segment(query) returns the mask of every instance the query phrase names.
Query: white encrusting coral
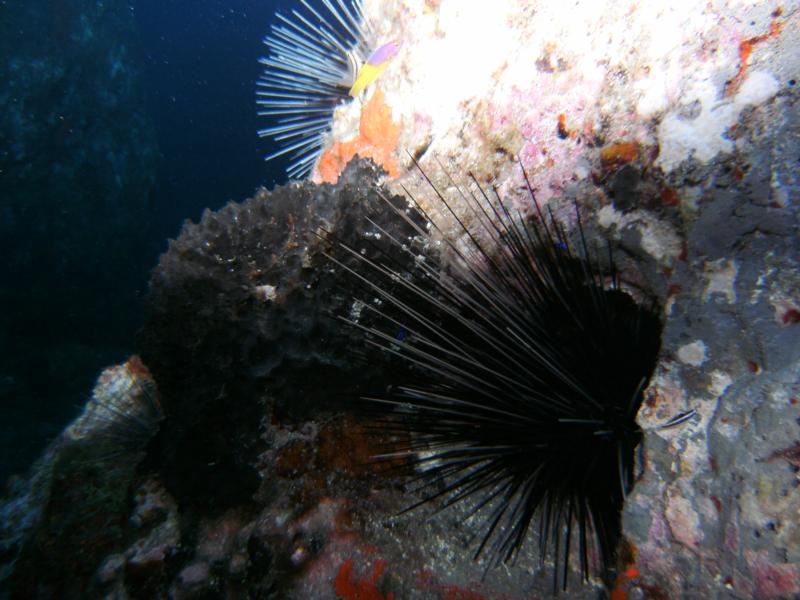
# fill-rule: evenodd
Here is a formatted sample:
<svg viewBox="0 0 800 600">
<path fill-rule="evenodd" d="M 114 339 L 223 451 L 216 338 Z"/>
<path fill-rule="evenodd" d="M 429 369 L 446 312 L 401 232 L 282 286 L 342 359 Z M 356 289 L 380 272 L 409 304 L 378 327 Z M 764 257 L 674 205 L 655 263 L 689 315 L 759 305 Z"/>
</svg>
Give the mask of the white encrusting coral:
<svg viewBox="0 0 800 600">
<path fill-rule="evenodd" d="M 591 173 L 585 164 L 597 164 L 597 143 L 626 142 L 646 150 L 640 154 L 668 175 L 689 158 L 703 162 L 735 149 L 727 134 L 747 106 L 763 105 L 786 85 L 768 60 L 775 47 L 787 43 L 788 24 L 798 1 L 779 7 L 776 1 L 756 4 L 726 1 L 710 5 L 687 0 L 668 2 L 579 1 L 570 6 L 544 1 L 503 0 L 496 2 L 453 0 L 363 0 L 363 12 L 379 44 L 393 39 L 403 43 L 400 51 L 366 96 L 379 86 L 402 132 L 396 154 L 406 168 L 411 164 L 407 152 L 421 157 L 423 166 L 446 189 L 446 178 L 436 175 L 434 156 L 456 173 L 471 170 L 524 203 L 521 178 L 513 159 L 518 156 L 535 180 L 539 199 L 545 201 Z M 335 115 L 333 142 L 351 139 L 358 134 L 358 101 Z M 750 42 L 752 53 L 741 55 L 740 46 Z"/>
<path fill-rule="evenodd" d="M 775 95 L 781 88 L 774 76 L 764 71 L 752 71 L 743 82 L 737 93 L 731 98 L 725 98 L 722 88 L 709 80 L 694 81 L 683 96 L 680 104 L 662 118 L 657 131 L 660 151 L 656 164 L 666 171 L 671 171 L 684 161 L 693 158 L 702 162 L 709 162 L 722 152 L 732 152 L 734 144 L 728 133 L 737 122 L 741 112 L 747 106 L 761 104 Z"/>
</svg>

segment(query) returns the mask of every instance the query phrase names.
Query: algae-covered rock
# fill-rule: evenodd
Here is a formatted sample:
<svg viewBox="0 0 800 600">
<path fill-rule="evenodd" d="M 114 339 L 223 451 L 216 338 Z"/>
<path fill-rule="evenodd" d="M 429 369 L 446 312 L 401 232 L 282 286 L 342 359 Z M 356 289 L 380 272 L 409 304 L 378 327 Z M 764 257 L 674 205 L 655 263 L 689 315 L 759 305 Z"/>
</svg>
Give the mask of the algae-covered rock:
<svg viewBox="0 0 800 600">
<path fill-rule="evenodd" d="M 155 433 L 161 419 L 161 411 L 155 384 L 149 372 L 136 355 L 125 363 L 103 371 L 84 410 L 49 447 L 33 467 L 27 480 L 17 479 L 0 507 L 3 518 L 0 530 L 0 583 L 14 599 L 41 596 L 80 597 L 90 583 L 100 561 L 117 549 L 124 536 L 130 503 L 130 488 L 147 444 Z"/>
</svg>

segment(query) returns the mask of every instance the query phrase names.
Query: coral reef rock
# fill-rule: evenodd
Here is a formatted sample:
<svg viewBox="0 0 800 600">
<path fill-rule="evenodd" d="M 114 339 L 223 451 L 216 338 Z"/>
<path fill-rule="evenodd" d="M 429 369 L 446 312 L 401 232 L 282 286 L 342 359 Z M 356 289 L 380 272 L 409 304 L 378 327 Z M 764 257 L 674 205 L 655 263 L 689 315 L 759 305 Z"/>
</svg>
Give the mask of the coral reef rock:
<svg viewBox="0 0 800 600">
<path fill-rule="evenodd" d="M 181 502 L 236 504 L 253 495 L 260 482 L 255 466 L 265 447 L 262 437 L 268 412 L 276 419 L 301 419 L 342 406 L 342 401 L 354 397 L 380 374 L 380 362 L 365 370 L 363 361 L 354 360 L 351 350 L 360 346 L 355 332 L 335 319 L 352 300 L 325 255 L 331 244 L 320 236 L 327 230 L 336 238 L 357 245 L 367 214 L 394 231 L 408 227 L 387 213 L 377 185 L 377 171 L 368 163 L 353 162 L 336 186 L 294 182 L 270 192 L 263 190 L 242 204 L 231 204 L 214 213 L 207 211 L 198 224 L 186 223 L 179 237 L 172 242 L 153 273 L 147 304 L 147 321 L 139 337 L 141 353 L 159 383 L 166 419 L 152 458 L 162 465 L 166 483 Z"/>
<path fill-rule="evenodd" d="M 126 363 L 103 370 L 84 410 L 49 447 L 33 467 L 28 478 L 13 479 L 0 509 L 0 591 L 8 589 L 12 598 L 49 597 L 79 598 L 92 581 L 96 565 L 124 539 L 129 490 L 146 447 L 159 426 L 161 414 L 155 382 L 138 357 L 133 356 Z"/>
<path fill-rule="evenodd" d="M 386 236 L 414 245 L 414 227 L 385 203 L 402 209 L 406 200 L 390 193 L 403 185 L 436 221 L 456 223 L 423 238 L 464 235 L 453 217 L 467 214 L 457 189 L 471 191 L 469 174 L 526 216 L 534 211 L 519 163 L 529 173 L 540 202 L 569 234 L 608 240 L 625 291 L 657 298 L 664 324 L 661 352 L 638 419 L 644 433 L 633 490 L 625 502 L 617 580 L 583 585 L 572 573 L 568 597 L 692 598 L 785 598 L 800 595 L 800 534 L 797 515 L 800 460 L 800 196 L 797 175 L 800 135 L 797 83 L 797 3 L 587 2 L 568 9 L 557 3 L 521 1 L 365 0 L 364 9 L 380 42 L 397 39 L 403 47 L 365 94 L 335 110 L 331 139 L 313 178 L 338 179 L 336 184 L 292 183 L 187 223 L 153 273 L 139 349 L 159 386 L 164 417 L 132 482 L 132 497 L 115 513 L 131 524 L 121 540 L 96 542 L 92 556 L 74 558 L 100 594 L 116 597 L 405 598 L 519 598 L 551 594 L 552 579 L 538 557 L 535 531 L 514 564 L 495 569 L 472 557 L 475 534 L 485 528 L 464 505 L 434 514 L 394 516 L 421 498 L 394 470 L 383 471 L 369 459 L 393 441 L 375 438 L 381 423 L 353 417 L 352 398 L 400 379 L 390 352 L 374 351 L 361 332 L 335 318 L 361 313 L 351 286 L 370 284 L 344 274 L 358 260 L 331 242 L 342 241 L 368 258 L 386 254 Z M 452 216 L 410 166 L 414 157 L 448 200 Z M 365 146 L 394 180 L 381 180 L 376 166 L 345 159 Z M 395 253 L 398 274 L 408 273 L 414 252 Z M 50 565 L 18 559 L 20 578 Z M 53 529 L 56 550 L 81 535 Z M 76 484 L 64 477 L 57 498 L 68 499 Z M 46 575 L 37 590 L 58 589 Z M 578 234 L 576 205 L 583 219 Z"/>
<path fill-rule="evenodd" d="M 509 0 L 487 3 L 364 0 L 364 11 L 380 44 L 393 39 L 403 44 L 399 53 L 363 96 L 335 111 L 330 142 L 313 177 L 330 179 L 328 168 L 342 144 L 359 137 L 360 115 L 378 94 L 392 117 L 374 139 L 401 175 L 388 186 L 403 185 L 435 216 L 437 203 L 420 190 L 426 185 L 410 168 L 412 155 L 441 190 L 453 189 L 451 179 L 468 173 L 495 186 L 525 214 L 532 211 L 518 163 L 530 174 L 539 200 L 563 222 L 574 226 L 574 201 L 585 211 L 588 230 L 612 238 L 623 281 L 658 297 L 664 309 L 665 332 L 660 359 L 638 422 L 645 428 L 640 479 L 627 503 L 623 522 L 630 573 L 619 585 L 631 592 L 656 597 L 786 598 L 800 594 L 800 540 L 797 515 L 800 359 L 800 186 L 797 163 L 800 146 L 798 79 L 798 2 L 643 2 L 581 1 L 568 9 L 557 3 Z M 672 427 L 662 427 L 684 413 L 693 417 Z M 465 214 L 456 194 L 452 200 L 456 214 Z"/>
</svg>

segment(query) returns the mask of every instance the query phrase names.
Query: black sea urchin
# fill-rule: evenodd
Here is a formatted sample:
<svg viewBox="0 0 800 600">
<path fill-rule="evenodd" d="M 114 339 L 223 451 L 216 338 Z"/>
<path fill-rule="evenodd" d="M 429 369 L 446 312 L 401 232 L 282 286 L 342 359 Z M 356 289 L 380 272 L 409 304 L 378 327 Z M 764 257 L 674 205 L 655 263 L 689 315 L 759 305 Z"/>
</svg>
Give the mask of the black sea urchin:
<svg viewBox="0 0 800 600">
<path fill-rule="evenodd" d="M 495 191 L 488 195 L 473 178 L 476 192 L 458 190 L 469 209 L 460 220 L 447 200 L 433 186 L 442 212 L 456 219 L 459 242 L 442 234 L 441 227 L 412 199 L 409 210 L 390 208 L 410 225 L 409 240 L 392 237 L 374 225 L 364 244 L 386 243 L 379 259 L 362 258 L 354 270 L 335 260 L 361 283 L 364 289 L 347 321 L 365 331 L 367 342 L 401 358 L 410 368 L 409 381 L 397 382 L 390 393 L 369 398 L 368 407 L 381 413 L 384 432 L 408 440 L 400 452 L 419 470 L 423 500 L 414 507 L 436 501 L 447 507 L 461 501 L 471 501 L 470 514 L 483 513 L 488 518 L 475 557 L 487 550 L 494 564 L 515 559 L 531 528 L 538 528 L 540 558 L 554 557 L 554 586 L 566 587 L 571 555 L 585 581 L 597 566 L 608 576 L 620 536 L 620 510 L 633 482 L 634 451 L 642 435 L 634 420 L 659 350 L 661 325 L 655 302 L 640 304 L 623 291 L 608 248 L 608 266 L 588 247 L 579 216 L 572 244 L 563 226 L 541 212 L 526 174 L 527 188 L 536 211 L 530 220 L 508 209 Z M 416 258 L 414 271 L 397 269 L 397 257 L 410 253 Z M 362 248 L 339 245 L 336 252 L 363 257 Z M 439 239 L 442 252 L 430 251 Z"/>
</svg>

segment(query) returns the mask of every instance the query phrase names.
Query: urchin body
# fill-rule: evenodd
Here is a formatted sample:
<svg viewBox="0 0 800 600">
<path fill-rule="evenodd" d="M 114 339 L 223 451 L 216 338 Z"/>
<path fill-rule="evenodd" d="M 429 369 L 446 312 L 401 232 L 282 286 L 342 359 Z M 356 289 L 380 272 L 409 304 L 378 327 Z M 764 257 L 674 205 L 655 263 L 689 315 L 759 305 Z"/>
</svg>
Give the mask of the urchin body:
<svg viewBox="0 0 800 600">
<path fill-rule="evenodd" d="M 455 217 L 462 244 L 441 236 L 440 228 L 417 206 L 396 212 L 413 230 L 409 240 L 390 239 L 378 260 L 364 259 L 356 269 L 346 269 L 363 284 L 361 317 L 348 321 L 365 331 L 367 341 L 410 365 L 408 380 L 395 382 L 389 393 L 370 397 L 369 410 L 382 414 L 384 430 L 408 440 L 401 452 L 419 470 L 424 503 L 439 502 L 446 506 L 469 499 L 475 513 L 486 512 L 486 525 L 475 555 L 488 551 L 495 563 L 514 559 L 532 527 L 538 528 L 541 560 L 552 553 L 556 577 L 565 587 L 571 554 L 578 559 L 581 575 L 588 579 L 596 556 L 602 575 L 609 572 L 620 536 L 620 509 L 633 483 L 634 450 L 642 435 L 634 420 L 659 350 L 661 323 L 654 303 L 638 304 L 622 287 L 610 259 L 604 270 L 587 244 L 578 218 L 577 243 L 571 245 L 562 226 L 542 214 L 528 185 L 535 212 L 528 220 L 510 212 L 497 195 L 490 196 L 475 182 L 475 192 L 461 192 L 469 207 L 469 229 L 435 189 L 443 211 Z M 416 254 L 415 270 L 399 270 L 394 266 L 399 252 Z M 426 251 L 436 237 L 445 249 L 440 256 Z M 362 255 L 356 247 L 343 246 L 339 249 L 353 256 Z"/>
</svg>

